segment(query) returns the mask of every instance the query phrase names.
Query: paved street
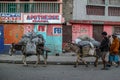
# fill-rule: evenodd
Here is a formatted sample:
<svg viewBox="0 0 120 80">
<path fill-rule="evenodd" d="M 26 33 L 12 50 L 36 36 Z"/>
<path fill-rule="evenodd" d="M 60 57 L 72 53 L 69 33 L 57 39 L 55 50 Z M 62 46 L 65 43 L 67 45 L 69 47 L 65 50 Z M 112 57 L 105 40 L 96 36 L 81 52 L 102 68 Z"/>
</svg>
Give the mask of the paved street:
<svg viewBox="0 0 120 80">
<path fill-rule="evenodd" d="M 21 64 L 4 63 L 0 63 L 0 80 L 120 80 L 120 67 L 117 68 L 113 67 L 109 70 L 101 70 L 99 69 L 103 66 L 101 65 L 100 65 L 96 68 L 92 66 L 94 65 L 89 65 L 89 67 L 87 68 L 83 65 L 79 65 L 79 67 L 75 68 L 74 69 L 73 65 L 48 65 L 45 67 L 44 65 L 40 65 L 36 67 L 33 66 L 33 64 L 29 64 L 29 66 L 27 67 L 25 67 Z"/>
</svg>

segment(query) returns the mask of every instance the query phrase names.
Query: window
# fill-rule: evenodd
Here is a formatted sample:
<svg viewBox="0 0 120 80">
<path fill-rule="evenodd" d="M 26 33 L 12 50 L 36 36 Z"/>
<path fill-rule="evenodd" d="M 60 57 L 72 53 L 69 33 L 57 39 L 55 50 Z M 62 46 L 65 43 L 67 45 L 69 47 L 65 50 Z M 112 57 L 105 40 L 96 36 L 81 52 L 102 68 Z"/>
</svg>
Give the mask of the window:
<svg viewBox="0 0 120 80">
<path fill-rule="evenodd" d="M 31 9 L 33 13 L 38 13 L 36 12 L 45 13 L 59 13 L 59 3 L 33 3 L 31 8 L 33 9 Z"/>
<path fill-rule="evenodd" d="M 120 0 L 109 0 L 109 4 L 112 5 L 120 5 Z"/>
<path fill-rule="evenodd" d="M 14 3 L 9 3 L 7 7 L 9 8 L 7 8 L 9 13 L 15 13 L 16 11 L 17 5 Z"/>
<path fill-rule="evenodd" d="M 1 4 L 0 2 L 0 12 L 5 13 L 14 13 L 18 12 L 23 13 L 59 13 L 60 9 L 60 3 L 49 3 L 45 2 L 47 3 L 41 3 L 43 2 L 39 3 L 38 2 L 36 3 L 28 3 L 30 2 L 26 3 L 27 2 L 21 3 L 6 3 L 2 2 Z"/>
<path fill-rule="evenodd" d="M 0 3 L 0 12 L 6 12 L 11 13 L 15 13 L 17 9 L 17 4 L 13 3 Z"/>
<path fill-rule="evenodd" d="M 105 15 L 105 7 L 103 6 L 95 6 L 87 5 L 86 8 L 87 13 L 86 11 L 87 15 Z"/>
<path fill-rule="evenodd" d="M 111 16 L 120 16 L 120 7 L 109 7 L 108 10 L 108 15 Z"/>
<path fill-rule="evenodd" d="M 27 13 L 29 12 L 29 4 L 27 3 L 20 3 L 20 12 Z"/>
</svg>

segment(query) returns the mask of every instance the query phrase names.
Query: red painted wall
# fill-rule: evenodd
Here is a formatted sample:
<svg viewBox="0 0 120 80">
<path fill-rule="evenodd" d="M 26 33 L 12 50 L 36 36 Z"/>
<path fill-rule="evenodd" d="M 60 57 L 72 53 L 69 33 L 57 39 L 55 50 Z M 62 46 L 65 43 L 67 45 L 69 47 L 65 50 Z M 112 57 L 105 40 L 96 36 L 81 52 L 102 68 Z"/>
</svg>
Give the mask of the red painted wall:
<svg viewBox="0 0 120 80">
<path fill-rule="evenodd" d="M 30 32 L 34 29 L 34 25 L 24 24 L 4 24 L 4 42 L 5 44 L 18 43 L 22 36 L 24 34 L 28 32 Z"/>
<path fill-rule="evenodd" d="M 54 34 L 53 31 L 54 28 L 62 28 L 62 27 L 61 23 L 59 26 L 59 24 L 57 25 L 48 25 L 47 28 L 47 35 L 50 36 L 62 36 L 62 34 Z"/>
<path fill-rule="evenodd" d="M 104 31 L 105 31 L 109 34 L 107 35 L 111 35 L 113 32 L 112 26 L 109 26 L 105 25 L 104 27 Z"/>
<path fill-rule="evenodd" d="M 85 35 L 87 35 L 91 37 L 93 36 L 93 29 L 92 25 L 78 24 L 73 24 L 72 31 L 72 41 L 74 41 L 77 37 Z"/>
<path fill-rule="evenodd" d="M 21 38 L 23 34 L 24 30 L 23 25 L 17 24 L 4 24 L 4 39 L 5 37 L 4 42 L 6 44 L 17 43 Z"/>
</svg>

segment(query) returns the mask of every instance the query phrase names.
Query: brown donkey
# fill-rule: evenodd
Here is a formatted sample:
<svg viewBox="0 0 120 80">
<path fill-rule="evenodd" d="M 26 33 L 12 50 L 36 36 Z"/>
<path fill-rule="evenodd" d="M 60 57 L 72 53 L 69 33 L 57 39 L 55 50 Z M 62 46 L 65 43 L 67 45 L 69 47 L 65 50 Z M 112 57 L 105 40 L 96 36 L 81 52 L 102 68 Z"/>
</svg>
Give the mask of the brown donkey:
<svg viewBox="0 0 120 80">
<path fill-rule="evenodd" d="M 79 63 L 79 61 L 82 61 L 86 66 L 87 67 L 88 67 L 88 63 L 84 60 L 83 61 L 83 57 L 95 57 L 96 59 L 94 63 L 94 66 L 97 67 L 98 62 L 98 58 L 99 58 L 96 54 L 96 49 L 94 47 L 93 55 L 90 55 L 89 53 L 90 49 L 88 50 L 88 54 L 83 54 L 82 49 L 83 48 L 80 48 L 77 44 L 73 43 L 66 43 L 63 49 L 64 50 L 68 52 L 72 52 L 76 53 L 77 57 L 75 64 L 74 68 L 75 67 L 77 67 Z"/>
<path fill-rule="evenodd" d="M 11 56 L 17 51 L 21 51 L 23 56 L 22 59 L 24 66 L 27 66 L 26 59 L 26 57 L 30 56 L 35 55 L 37 56 L 37 60 L 35 66 L 39 64 L 40 62 L 40 55 L 42 55 L 44 59 L 44 64 L 47 64 L 47 53 L 48 51 L 46 49 L 46 55 L 45 56 L 43 55 L 44 53 L 43 54 L 44 48 L 39 45 L 37 45 L 36 52 L 36 54 L 28 54 L 24 52 L 26 46 L 25 45 L 12 43 L 12 44 L 9 51 L 10 56 Z M 49 52 L 50 52 L 50 51 L 49 50 Z"/>
</svg>

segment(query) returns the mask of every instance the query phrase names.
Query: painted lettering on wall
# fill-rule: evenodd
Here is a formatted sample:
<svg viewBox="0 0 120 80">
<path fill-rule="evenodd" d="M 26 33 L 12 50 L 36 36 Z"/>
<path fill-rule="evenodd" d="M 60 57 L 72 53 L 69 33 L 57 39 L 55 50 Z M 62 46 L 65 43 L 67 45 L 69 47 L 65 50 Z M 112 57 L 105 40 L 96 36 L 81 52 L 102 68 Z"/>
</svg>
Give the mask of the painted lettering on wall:
<svg viewBox="0 0 120 80">
<path fill-rule="evenodd" d="M 58 28 L 54 27 L 53 29 L 53 33 L 56 34 L 62 34 L 62 28 Z"/>
<path fill-rule="evenodd" d="M 37 14 L 24 14 L 24 22 L 27 23 L 61 23 L 61 15 L 48 14 L 44 15 L 46 14 L 39 14 L 35 13 Z"/>
<path fill-rule="evenodd" d="M 34 31 L 33 30 L 33 25 L 24 25 L 24 34 L 30 32 Z"/>
<path fill-rule="evenodd" d="M 38 27 L 38 31 L 43 32 L 45 31 L 45 26 L 43 26 L 39 25 Z"/>
<path fill-rule="evenodd" d="M 80 28 L 80 33 L 86 33 L 88 30 L 85 28 Z"/>
<path fill-rule="evenodd" d="M 22 22 L 21 18 L 21 14 L 19 13 L 0 13 L 0 22 L 7 22 L 7 23 L 11 22 L 15 23 L 20 22 Z"/>
</svg>

